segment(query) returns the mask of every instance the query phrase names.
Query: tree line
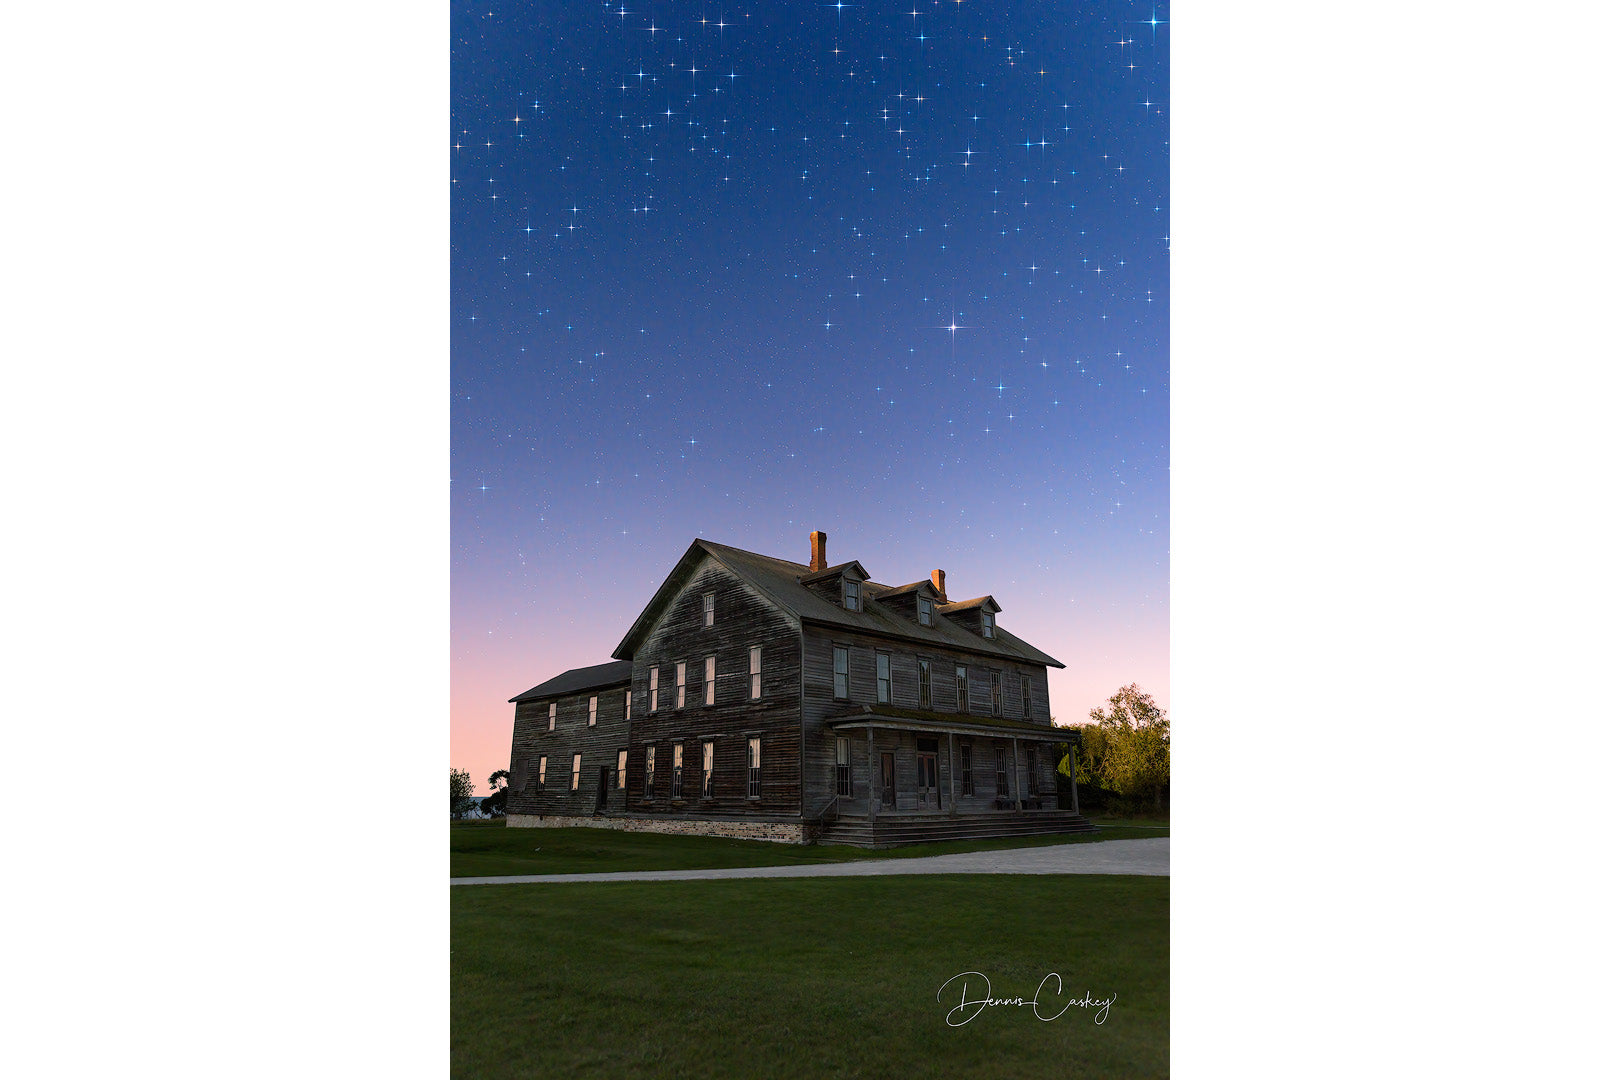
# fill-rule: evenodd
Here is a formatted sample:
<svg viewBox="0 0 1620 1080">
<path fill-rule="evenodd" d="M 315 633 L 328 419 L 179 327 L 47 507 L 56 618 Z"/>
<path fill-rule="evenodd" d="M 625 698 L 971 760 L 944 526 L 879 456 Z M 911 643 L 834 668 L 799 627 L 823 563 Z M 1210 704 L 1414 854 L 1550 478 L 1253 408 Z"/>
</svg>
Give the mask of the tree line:
<svg viewBox="0 0 1620 1080">
<path fill-rule="evenodd" d="M 1169 786 L 1170 729 L 1167 713 L 1134 682 L 1109 698 L 1106 707 L 1092 708 L 1087 723 L 1069 728 L 1080 733 L 1079 753 L 1067 748 L 1059 758 L 1058 769 L 1061 775 L 1075 777 L 1082 805 L 1130 810 L 1163 809 Z"/>
<path fill-rule="evenodd" d="M 493 794 L 480 800 L 474 798 L 472 780 L 468 772 L 451 768 L 450 775 L 450 811 L 453 819 L 463 819 L 476 808 L 491 817 L 504 816 L 507 792 L 506 783 L 509 778 L 509 770 L 501 769 L 491 774 L 488 781 Z"/>
</svg>

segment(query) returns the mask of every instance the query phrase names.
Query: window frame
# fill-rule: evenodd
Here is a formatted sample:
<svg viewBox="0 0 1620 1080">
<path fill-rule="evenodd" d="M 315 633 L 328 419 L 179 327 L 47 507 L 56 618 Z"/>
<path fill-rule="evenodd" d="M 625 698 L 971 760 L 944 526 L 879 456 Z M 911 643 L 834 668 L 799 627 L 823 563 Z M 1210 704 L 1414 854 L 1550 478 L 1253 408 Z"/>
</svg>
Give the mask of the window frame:
<svg viewBox="0 0 1620 1080">
<path fill-rule="evenodd" d="M 703 597 L 703 628 L 712 628 L 715 624 L 715 593 L 705 593 Z"/>
<path fill-rule="evenodd" d="M 571 793 L 579 790 L 582 757 L 582 753 L 576 752 L 572 756 L 571 772 L 569 790 Z"/>
<path fill-rule="evenodd" d="M 1020 689 L 1022 701 L 1022 715 L 1025 720 L 1033 719 L 1032 694 L 1032 678 L 1028 675 L 1020 675 Z"/>
<path fill-rule="evenodd" d="M 547 754 L 539 755 L 536 773 L 536 787 L 540 790 L 544 790 L 546 781 L 547 763 Z"/>
<path fill-rule="evenodd" d="M 672 800 L 684 798 L 684 778 L 683 774 L 684 754 L 684 742 L 675 742 L 672 749 L 672 775 L 670 796 Z"/>
<path fill-rule="evenodd" d="M 748 738 L 747 755 L 746 760 L 747 798 L 751 800 L 762 799 L 762 736 L 755 735 Z"/>
<path fill-rule="evenodd" d="M 975 795 L 973 779 L 972 762 L 972 743 L 967 741 L 960 741 L 958 746 L 961 792 L 964 797 Z"/>
<path fill-rule="evenodd" d="M 713 788 L 714 770 L 714 758 L 715 740 L 703 740 L 702 745 L 702 777 L 701 798 L 711 800 L 715 797 Z"/>
<path fill-rule="evenodd" d="M 1002 672 L 993 669 L 990 673 L 991 701 L 991 716 L 998 717 L 1003 716 L 1003 708 L 1004 702 L 1002 690 Z"/>
<path fill-rule="evenodd" d="M 621 791 L 625 789 L 627 781 L 627 749 L 620 749 L 617 754 L 614 790 Z"/>
<path fill-rule="evenodd" d="M 656 763 L 656 744 L 648 744 L 644 747 L 646 751 L 643 778 L 642 800 L 649 800 L 653 798 Z"/>
<path fill-rule="evenodd" d="M 598 707 L 598 695 L 590 695 L 588 703 L 588 718 L 587 727 L 596 727 Z"/>
<path fill-rule="evenodd" d="M 850 739 L 840 735 L 836 740 L 835 753 L 835 790 L 838 797 L 853 797 L 853 790 Z"/>
<path fill-rule="evenodd" d="M 970 703 L 970 683 L 967 665 L 959 664 L 956 667 L 957 712 L 962 713 L 967 713 L 971 712 Z"/>
<path fill-rule="evenodd" d="M 1007 758 L 1008 752 L 1006 748 L 997 746 L 996 751 L 996 797 L 1010 797 L 1010 790 L 1007 769 Z"/>
<path fill-rule="evenodd" d="M 755 645 L 749 648 L 749 700 L 754 701 L 760 700 L 762 696 L 762 646 Z"/>
<path fill-rule="evenodd" d="M 704 665 L 703 706 L 713 706 L 715 702 L 717 658 L 712 655 L 705 658 Z"/>
<path fill-rule="evenodd" d="M 995 621 L 995 617 L 993 612 L 987 609 L 981 609 L 981 633 L 984 638 L 990 639 L 994 639 Z"/>
<path fill-rule="evenodd" d="M 834 645 L 833 650 L 833 696 L 835 700 L 850 700 L 850 676 L 849 665 L 850 650 L 848 646 Z M 839 670 L 841 661 L 843 670 Z M 842 680 L 842 687 L 840 690 L 840 680 Z"/>
<path fill-rule="evenodd" d="M 557 708 L 557 702 L 550 702 L 548 712 L 548 726 L 547 731 L 552 732 L 556 730 Z"/>
<path fill-rule="evenodd" d="M 930 627 L 934 626 L 934 604 L 932 600 L 926 597 L 918 596 L 918 620 L 920 625 Z"/>
<path fill-rule="evenodd" d="M 919 690 L 918 695 L 919 709 L 932 711 L 931 660 L 919 656 L 918 661 L 918 680 Z"/>
<path fill-rule="evenodd" d="M 859 580 L 852 576 L 846 575 L 843 579 L 843 590 L 842 605 L 845 610 L 859 613 L 861 609 L 861 593 Z"/>
<path fill-rule="evenodd" d="M 685 705 L 686 679 L 686 664 L 683 660 L 676 663 L 675 704 L 675 709 L 683 709 Z"/>
<path fill-rule="evenodd" d="M 648 711 L 649 715 L 656 713 L 658 705 L 658 695 L 659 667 L 652 664 L 649 668 L 649 706 Z"/>
<path fill-rule="evenodd" d="M 892 659 L 891 654 L 879 651 L 876 655 L 876 687 L 877 703 L 892 704 Z"/>
</svg>

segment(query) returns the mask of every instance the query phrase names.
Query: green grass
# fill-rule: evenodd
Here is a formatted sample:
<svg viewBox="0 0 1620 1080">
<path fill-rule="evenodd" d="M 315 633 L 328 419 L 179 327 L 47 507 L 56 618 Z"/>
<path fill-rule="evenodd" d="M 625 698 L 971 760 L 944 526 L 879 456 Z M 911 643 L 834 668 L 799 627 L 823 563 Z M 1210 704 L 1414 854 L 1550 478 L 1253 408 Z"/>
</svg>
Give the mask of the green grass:
<svg viewBox="0 0 1620 1080">
<path fill-rule="evenodd" d="M 1169 880 L 1161 877 L 1102 876 L 930 875 L 905 877 L 552 884 L 452 888 L 452 1076 L 459 1077 L 838 1077 L 910 1080 L 938 1077 L 1167 1077 L 1169 1024 Z M 1097 1010 L 1075 1007 L 1046 1023 L 1025 1007 L 990 1007 L 953 1029 L 936 994 L 947 980 L 965 970 L 984 973 L 997 997 L 1031 997 L 1048 972 L 1063 978 L 1061 999 L 1050 982 L 1041 998 L 1043 1015 L 1052 1015 L 1069 997 L 1118 995 L 1102 1025 L 1092 1022 Z"/>
<path fill-rule="evenodd" d="M 875 858 L 904 858 L 972 851 L 1169 835 L 1167 826 L 1143 819 L 1098 819 L 1099 833 L 1076 836 L 1043 836 L 932 843 L 878 851 L 835 845 L 797 845 L 744 840 L 628 832 L 591 828 L 506 828 L 502 822 L 456 822 L 451 825 L 451 877 L 468 877 L 817 864 Z"/>
</svg>

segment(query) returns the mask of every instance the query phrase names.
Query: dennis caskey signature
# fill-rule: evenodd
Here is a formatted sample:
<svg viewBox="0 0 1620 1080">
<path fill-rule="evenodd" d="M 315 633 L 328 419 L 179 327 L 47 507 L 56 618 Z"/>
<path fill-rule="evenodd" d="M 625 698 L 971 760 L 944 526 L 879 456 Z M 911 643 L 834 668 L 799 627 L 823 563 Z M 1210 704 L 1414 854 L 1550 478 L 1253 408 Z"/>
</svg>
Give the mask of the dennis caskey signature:
<svg viewBox="0 0 1620 1080">
<path fill-rule="evenodd" d="M 957 974 L 946 980 L 936 995 L 936 1001 L 955 1000 L 956 992 L 946 993 L 955 984 L 960 983 L 960 1001 L 952 1005 L 945 1015 L 947 1024 L 953 1027 L 962 1026 L 973 1020 L 986 1008 L 1004 1006 L 1029 1007 L 1038 1020 L 1049 1022 L 1061 1016 L 1071 1008 L 1096 1009 L 1092 1022 L 1101 1026 L 1118 994 L 1095 1000 L 1088 991 L 1080 998 L 1063 998 L 1062 978 L 1056 973 L 1046 974 L 1031 998 L 993 996 L 989 978 L 976 970 Z"/>
</svg>

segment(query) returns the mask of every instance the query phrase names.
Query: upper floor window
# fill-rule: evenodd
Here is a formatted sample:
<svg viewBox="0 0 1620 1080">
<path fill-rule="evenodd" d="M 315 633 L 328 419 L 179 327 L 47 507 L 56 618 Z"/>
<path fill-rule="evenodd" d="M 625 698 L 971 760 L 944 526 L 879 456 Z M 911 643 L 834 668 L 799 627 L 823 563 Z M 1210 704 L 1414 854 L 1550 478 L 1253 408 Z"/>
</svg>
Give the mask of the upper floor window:
<svg viewBox="0 0 1620 1080">
<path fill-rule="evenodd" d="M 659 669 L 655 665 L 649 669 L 649 687 L 648 710 L 649 714 L 657 712 L 658 704 Z"/>
<path fill-rule="evenodd" d="M 714 624 L 715 606 L 715 596 L 712 592 L 703 595 L 703 627 L 712 627 Z"/>
<path fill-rule="evenodd" d="M 969 689 L 967 668 L 962 665 L 957 665 L 956 671 L 957 710 L 964 713 L 969 711 Z"/>
<path fill-rule="evenodd" d="M 713 798 L 714 745 L 712 741 L 702 743 L 702 798 L 707 799 Z"/>
<path fill-rule="evenodd" d="M 748 761 L 747 790 L 749 798 L 759 798 L 761 794 L 761 737 L 750 737 L 748 744 Z"/>
<path fill-rule="evenodd" d="M 549 705 L 548 714 L 548 731 L 555 731 L 557 712 L 557 704 L 554 702 Z"/>
<path fill-rule="evenodd" d="M 713 705 L 715 701 L 716 669 L 716 657 L 710 656 L 705 659 L 703 694 L 703 705 Z"/>
<path fill-rule="evenodd" d="M 1026 675 L 1020 677 L 1020 687 L 1023 719 L 1032 719 L 1032 685 L 1031 678 Z"/>
<path fill-rule="evenodd" d="M 624 708 L 624 713 L 626 719 L 630 718 L 632 695 L 630 690 L 625 691 Z"/>
<path fill-rule="evenodd" d="M 581 754 L 575 753 L 572 757 L 571 775 L 570 784 L 570 791 L 577 791 L 579 787 L 581 764 Z"/>
<path fill-rule="evenodd" d="M 653 792 L 656 752 L 655 746 L 647 745 L 646 750 L 643 791 L 643 798 L 651 799 Z"/>
<path fill-rule="evenodd" d="M 684 708 L 685 701 L 686 667 L 685 661 L 676 664 L 675 708 Z"/>
<path fill-rule="evenodd" d="M 918 597 L 918 618 L 921 625 L 926 626 L 933 626 L 934 602 L 926 597 Z"/>
<path fill-rule="evenodd" d="M 877 702 L 882 703 L 889 703 L 891 699 L 891 659 L 888 653 L 878 653 L 876 657 L 877 671 Z"/>
<path fill-rule="evenodd" d="M 844 606 L 848 611 L 860 611 L 860 582 L 855 578 L 847 576 L 844 580 Z"/>
<path fill-rule="evenodd" d="M 683 744 L 677 742 L 672 749 L 672 765 L 671 798 L 681 798 L 683 794 Z"/>
<path fill-rule="evenodd" d="M 928 710 L 932 708 L 931 693 L 931 664 L 929 660 L 919 658 L 918 665 L 919 687 L 919 709 Z"/>
<path fill-rule="evenodd" d="M 594 695 L 589 698 L 588 707 L 588 726 L 595 726 L 597 719 L 598 697 Z"/>
<path fill-rule="evenodd" d="M 835 647 L 833 651 L 833 689 L 834 697 L 838 699 L 847 699 L 849 695 L 849 651 L 847 647 Z"/>
<path fill-rule="evenodd" d="M 981 629 L 982 635 L 986 638 L 993 638 L 995 625 L 993 612 L 986 610 L 981 610 Z"/>
<path fill-rule="evenodd" d="M 758 700 L 762 695 L 762 647 L 754 646 L 749 649 L 749 696 L 751 700 Z"/>
<path fill-rule="evenodd" d="M 1000 672 L 991 672 L 990 676 L 991 694 L 991 715 L 996 716 L 1002 715 L 1002 676 Z"/>
</svg>

